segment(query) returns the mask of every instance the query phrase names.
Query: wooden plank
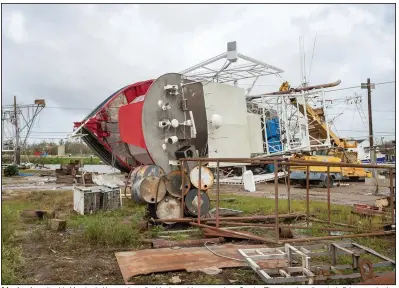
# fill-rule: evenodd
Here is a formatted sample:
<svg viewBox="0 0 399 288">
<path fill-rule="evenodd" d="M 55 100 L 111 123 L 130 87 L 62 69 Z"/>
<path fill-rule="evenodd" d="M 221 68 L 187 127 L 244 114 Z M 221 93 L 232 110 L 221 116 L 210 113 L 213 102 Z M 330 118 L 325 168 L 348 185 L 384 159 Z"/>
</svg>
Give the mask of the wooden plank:
<svg viewBox="0 0 399 288">
<path fill-rule="evenodd" d="M 351 254 L 351 255 L 355 254 L 354 252 L 337 244 L 335 243 L 330 244 L 333 245 L 338 249 L 343 251 L 347 253 L 345 254 Z"/>
<path fill-rule="evenodd" d="M 392 264 L 396 265 L 396 262 L 393 260 L 373 250 L 364 246 L 358 244 L 354 242 L 351 244 L 366 251 L 369 253 L 381 258 L 392 263 Z"/>
</svg>

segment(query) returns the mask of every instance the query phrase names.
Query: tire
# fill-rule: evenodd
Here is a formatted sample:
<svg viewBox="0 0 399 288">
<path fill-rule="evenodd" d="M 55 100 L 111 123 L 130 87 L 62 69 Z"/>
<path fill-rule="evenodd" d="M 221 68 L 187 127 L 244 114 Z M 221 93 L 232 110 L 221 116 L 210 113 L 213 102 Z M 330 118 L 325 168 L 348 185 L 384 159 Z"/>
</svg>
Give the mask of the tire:
<svg viewBox="0 0 399 288">
<path fill-rule="evenodd" d="M 334 180 L 332 176 L 329 176 L 329 180 L 330 188 L 332 188 L 334 184 Z M 323 187 L 326 188 L 328 188 L 328 184 L 327 177 L 326 178 L 322 183 L 323 183 Z"/>
</svg>

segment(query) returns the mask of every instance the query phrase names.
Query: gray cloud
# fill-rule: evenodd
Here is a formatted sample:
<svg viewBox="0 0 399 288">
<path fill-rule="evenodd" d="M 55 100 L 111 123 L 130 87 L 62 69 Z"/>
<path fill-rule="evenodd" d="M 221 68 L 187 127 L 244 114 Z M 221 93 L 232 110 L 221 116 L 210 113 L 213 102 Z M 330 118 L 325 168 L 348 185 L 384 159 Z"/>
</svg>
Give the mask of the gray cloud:
<svg viewBox="0 0 399 288">
<path fill-rule="evenodd" d="M 44 4 L 26 5 L 4 4 L 2 28 L 3 75 L 2 92 L 3 103 L 11 103 L 13 95 L 17 95 L 20 103 L 30 103 L 36 98 L 45 98 L 50 106 L 94 108 L 101 101 L 126 84 L 158 77 L 166 72 L 177 72 L 225 51 L 227 41 L 237 40 L 239 52 L 284 69 L 283 78 L 291 82 L 294 86 L 299 84 L 299 73 L 298 36 L 305 35 L 307 71 L 311 61 L 314 37 L 318 33 L 310 78 L 311 83 L 315 84 L 342 79 L 341 87 L 358 85 L 369 77 L 375 82 L 395 80 L 395 48 L 394 5 L 260 5 L 79 5 Z M 35 131 L 72 131 L 72 121 L 80 121 L 90 110 L 49 109 L 43 111 Z M 394 84 L 377 86 L 373 93 L 373 106 L 376 111 L 394 110 L 395 98 Z M 352 121 L 351 130 L 366 130 L 358 117 L 349 110 L 335 121 L 337 129 L 346 130 Z M 374 130 L 394 132 L 394 113 L 375 112 Z M 281 82 L 272 75 L 260 80 L 254 92 L 264 92 L 276 90 Z M 328 97 L 337 98 L 364 92 L 359 89 L 328 93 Z M 341 131 L 341 136 L 362 136 L 365 132 L 353 132 Z M 362 106 L 367 111 L 366 100 Z"/>
</svg>

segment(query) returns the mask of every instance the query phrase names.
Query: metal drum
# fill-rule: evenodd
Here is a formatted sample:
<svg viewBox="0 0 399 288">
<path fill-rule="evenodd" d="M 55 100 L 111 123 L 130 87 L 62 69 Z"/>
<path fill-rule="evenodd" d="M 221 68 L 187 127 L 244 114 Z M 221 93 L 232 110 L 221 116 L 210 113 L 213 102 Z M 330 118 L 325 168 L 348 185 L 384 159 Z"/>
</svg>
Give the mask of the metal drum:
<svg viewBox="0 0 399 288">
<path fill-rule="evenodd" d="M 131 174 L 130 179 L 133 183 L 133 185 L 136 180 L 150 176 L 157 176 L 159 177 L 165 175 L 164 170 L 160 167 L 156 165 L 142 165 L 144 166 L 139 166 L 135 168 Z"/>
<path fill-rule="evenodd" d="M 181 199 L 182 180 L 181 171 L 175 170 L 177 171 L 173 171 L 167 175 L 166 188 L 168 193 L 173 196 L 176 197 L 180 197 Z M 185 183 L 184 195 L 186 195 L 190 189 L 191 185 L 189 177 L 185 174 L 184 177 L 184 185 Z"/>
<path fill-rule="evenodd" d="M 180 218 L 181 216 L 181 203 L 177 199 L 170 196 L 166 196 L 163 200 L 158 203 L 157 206 L 156 214 L 159 219 L 167 219 Z M 176 222 L 163 222 L 166 224 L 173 224 Z"/>
<path fill-rule="evenodd" d="M 132 187 L 132 198 L 136 203 L 140 204 L 151 203 L 155 203 L 161 201 L 165 197 L 166 193 L 166 186 L 164 180 L 157 176 L 150 176 L 137 180 L 136 180 Z"/>
<path fill-rule="evenodd" d="M 214 182 L 214 176 L 212 170 L 206 167 L 202 166 L 201 167 L 201 190 L 207 190 L 211 188 Z M 194 187 L 198 188 L 199 184 L 199 167 L 197 166 L 191 170 L 190 173 L 190 180 Z"/>
<path fill-rule="evenodd" d="M 131 198 L 136 202 L 140 204 L 151 203 L 155 203 L 156 191 L 158 184 L 159 178 L 164 175 L 165 174 L 162 168 L 156 165 L 143 165 L 135 168 L 132 172 L 129 180 L 131 181 Z M 160 183 L 158 194 L 158 201 L 162 200 L 166 193 L 166 188 L 164 183 Z M 150 178 L 144 182 L 143 180 L 150 176 L 154 176 L 159 177 L 154 179 Z M 144 191 L 149 189 L 153 189 L 153 191 Z M 151 201 L 152 197 L 155 199 Z"/>
<path fill-rule="evenodd" d="M 185 209 L 187 213 L 191 216 L 198 216 L 198 210 L 199 210 L 200 210 L 201 216 L 205 215 L 209 212 L 210 208 L 210 200 L 207 194 L 203 191 L 201 191 L 200 196 L 201 196 L 200 203 L 201 207 L 198 209 L 198 190 L 196 189 L 191 189 L 187 194 L 184 201 L 185 203 Z"/>
</svg>

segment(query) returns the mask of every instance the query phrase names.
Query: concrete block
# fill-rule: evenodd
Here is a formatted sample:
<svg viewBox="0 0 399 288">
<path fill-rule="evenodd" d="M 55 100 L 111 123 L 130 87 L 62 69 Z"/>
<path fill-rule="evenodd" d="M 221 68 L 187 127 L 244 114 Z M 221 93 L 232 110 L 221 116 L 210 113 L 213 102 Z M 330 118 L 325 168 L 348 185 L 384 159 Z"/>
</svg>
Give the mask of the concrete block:
<svg viewBox="0 0 399 288">
<path fill-rule="evenodd" d="M 56 219 L 51 219 L 51 222 L 50 229 L 54 231 L 65 231 L 66 227 L 66 220 Z"/>
</svg>

